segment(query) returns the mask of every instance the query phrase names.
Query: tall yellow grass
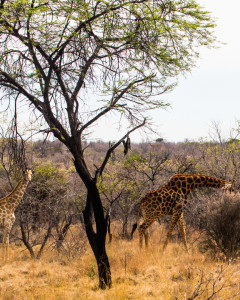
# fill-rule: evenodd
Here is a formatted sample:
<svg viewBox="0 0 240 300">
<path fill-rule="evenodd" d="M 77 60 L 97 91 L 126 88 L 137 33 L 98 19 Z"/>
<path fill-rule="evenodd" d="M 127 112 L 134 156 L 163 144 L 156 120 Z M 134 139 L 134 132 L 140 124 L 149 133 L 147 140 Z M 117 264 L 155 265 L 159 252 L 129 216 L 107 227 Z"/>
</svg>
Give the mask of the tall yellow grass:
<svg viewBox="0 0 240 300">
<path fill-rule="evenodd" d="M 207 255 L 199 252 L 195 243 L 191 244 L 189 253 L 186 253 L 181 243 L 175 242 L 170 243 L 164 254 L 161 250 L 160 237 L 163 229 L 156 224 L 150 243 L 149 249 L 139 249 L 137 233 L 133 241 L 120 240 L 114 237 L 112 243 L 107 245 L 107 249 L 111 266 L 113 285 L 111 289 L 103 290 L 98 289 L 98 280 L 96 263 L 90 247 L 74 259 L 60 256 L 52 251 L 46 251 L 40 260 L 32 260 L 20 247 L 12 246 L 9 261 L 4 263 L 0 260 L 0 298 L 5 300 L 30 299 L 44 299 L 48 300 L 63 299 L 134 299 L 162 299 L 166 300 L 181 299 L 207 299 L 213 295 L 212 299 L 240 299 L 240 262 L 224 263 L 210 260 Z"/>
</svg>

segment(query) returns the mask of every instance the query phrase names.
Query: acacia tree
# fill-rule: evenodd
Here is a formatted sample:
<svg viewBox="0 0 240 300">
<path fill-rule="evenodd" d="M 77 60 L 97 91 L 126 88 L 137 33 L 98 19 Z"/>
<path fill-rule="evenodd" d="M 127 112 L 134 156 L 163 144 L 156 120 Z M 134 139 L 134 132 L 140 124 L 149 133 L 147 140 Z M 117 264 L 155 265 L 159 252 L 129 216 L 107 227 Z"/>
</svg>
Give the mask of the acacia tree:
<svg viewBox="0 0 240 300">
<path fill-rule="evenodd" d="M 16 103 L 14 107 L 18 110 L 20 101 L 27 104 L 27 110 L 33 112 L 45 125 L 45 134 L 51 133 L 68 148 L 72 155 L 76 170 L 87 189 L 86 205 L 83 213 L 87 236 L 97 261 L 100 287 L 111 286 L 111 276 L 109 263 L 105 248 L 105 240 L 107 229 L 107 219 L 104 215 L 102 204 L 96 184 L 104 169 L 113 151 L 135 130 L 148 123 L 146 118 L 148 110 L 165 106 L 159 95 L 173 88 L 176 75 L 191 70 L 198 55 L 197 51 L 200 45 L 211 45 L 214 40 L 212 32 L 213 23 L 209 15 L 193 0 L 114 0 L 0 0 L 0 83 L 2 103 L 8 105 L 8 101 Z M 86 163 L 84 150 L 88 131 L 109 113 L 127 122 L 129 128 L 111 144 L 102 162 L 97 162 L 95 172 Z M 96 223 L 96 232 L 93 228 L 93 216 Z"/>
</svg>

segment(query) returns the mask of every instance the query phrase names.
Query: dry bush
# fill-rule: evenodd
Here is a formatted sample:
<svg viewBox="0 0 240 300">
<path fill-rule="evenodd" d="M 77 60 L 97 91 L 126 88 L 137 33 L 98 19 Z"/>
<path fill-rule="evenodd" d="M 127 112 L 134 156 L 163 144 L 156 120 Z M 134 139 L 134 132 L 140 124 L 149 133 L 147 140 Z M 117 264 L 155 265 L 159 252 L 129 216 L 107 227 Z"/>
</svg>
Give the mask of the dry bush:
<svg viewBox="0 0 240 300">
<path fill-rule="evenodd" d="M 69 184 L 69 175 L 67 171 L 59 169 L 49 163 L 36 166 L 33 178 L 26 191 L 24 201 L 21 202 L 16 210 L 16 220 L 11 233 L 11 240 L 22 241 L 32 256 L 39 258 L 42 254 L 49 240 L 55 240 L 53 244 L 59 251 L 62 247 L 63 243 L 72 224 L 79 222 L 78 217 L 78 212 L 75 203 L 78 200 L 74 193 L 72 184 Z"/>
<path fill-rule="evenodd" d="M 212 197 L 211 198 L 212 201 L 207 203 L 207 207 L 206 211 L 202 215 L 202 223 L 201 225 L 206 237 L 200 245 L 202 251 L 208 250 L 214 257 L 218 256 L 223 257 L 229 261 L 231 259 L 236 259 L 240 254 L 240 195 L 233 195 L 229 194 L 223 196 L 219 199 Z"/>
<path fill-rule="evenodd" d="M 85 232 L 85 230 L 82 225 L 78 224 L 74 224 L 76 225 L 72 225 L 69 231 L 67 236 L 63 241 L 60 249 L 57 249 L 60 256 L 63 257 L 68 260 L 78 258 L 84 254 L 86 250 L 88 242 L 87 243 L 87 238 Z M 53 245 L 55 244 L 53 241 Z"/>
</svg>

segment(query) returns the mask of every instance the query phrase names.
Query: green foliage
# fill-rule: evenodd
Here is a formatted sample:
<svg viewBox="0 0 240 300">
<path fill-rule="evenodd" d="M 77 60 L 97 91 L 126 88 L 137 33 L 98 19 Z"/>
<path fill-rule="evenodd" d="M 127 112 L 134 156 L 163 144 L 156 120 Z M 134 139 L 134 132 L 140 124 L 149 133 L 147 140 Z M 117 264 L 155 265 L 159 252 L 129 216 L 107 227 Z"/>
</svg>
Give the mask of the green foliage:
<svg viewBox="0 0 240 300">
<path fill-rule="evenodd" d="M 109 167 L 104 173 L 102 178 L 99 178 L 97 186 L 101 194 L 110 197 L 112 200 L 122 194 L 124 195 L 118 200 L 121 202 L 121 206 L 125 207 L 126 206 L 130 206 L 140 197 L 140 193 L 138 185 L 137 186 L 135 178 L 131 178 L 131 175 L 129 174 L 129 170 L 125 164 L 119 162 L 114 165 Z"/>
<path fill-rule="evenodd" d="M 91 278 L 90 279 L 94 280 L 95 274 L 96 276 L 95 271 L 95 266 L 92 260 L 90 262 L 90 269 L 87 273 L 87 276 Z"/>
<path fill-rule="evenodd" d="M 71 166 L 68 170 L 69 173 L 72 174 L 76 174 L 76 170 L 74 166 Z"/>
<path fill-rule="evenodd" d="M 229 144 L 239 144 L 240 142 L 240 140 L 236 138 L 229 138 L 227 142 Z"/>
<path fill-rule="evenodd" d="M 37 166 L 33 175 L 31 184 L 28 188 L 32 195 L 34 199 L 37 199 L 43 203 L 43 201 L 47 205 L 52 201 L 56 202 L 56 199 L 61 199 L 66 195 L 67 189 L 67 183 L 64 172 L 56 166 L 52 166 L 50 162 L 45 163 L 47 164 L 42 164 Z"/>
<path fill-rule="evenodd" d="M 124 162 L 124 164 L 125 166 L 130 165 L 134 163 L 141 163 L 145 161 L 145 160 L 141 155 L 136 152 L 131 152 L 131 153 Z"/>
<path fill-rule="evenodd" d="M 39 165 L 37 166 L 34 173 L 34 180 L 39 181 L 55 180 L 59 182 L 64 182 L 64 175 L 62 171 L 60 169 L 55 166 L 54 166 L 49 162 L 45 163 L 47 164 Z"/>
</svg>

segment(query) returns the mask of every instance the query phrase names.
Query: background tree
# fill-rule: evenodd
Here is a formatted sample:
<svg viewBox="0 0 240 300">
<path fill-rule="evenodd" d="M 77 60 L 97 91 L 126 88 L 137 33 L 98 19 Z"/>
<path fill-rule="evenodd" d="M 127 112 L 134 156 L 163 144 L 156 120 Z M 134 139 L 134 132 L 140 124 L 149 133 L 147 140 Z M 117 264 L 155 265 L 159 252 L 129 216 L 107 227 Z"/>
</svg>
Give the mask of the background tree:
<svg viewBox="0 0 240 300">
<path fill-rule="evenodd" d="M 191 69 L 198 54 L 197 49 L 202 45 L 210 45 L 214 40 L 211 29 L 213 24 L 208 14 L 195 1 L 129 0 L 104 1 L 50 0 L 0 0 L 0 85 L 3 105 L 8 106 L 8 99 L 18 110 L 20 101 L 27 104 L 27 110 L 33 113 L 45 129 L 46 134 L 51 133 L 68 148 L 72 156 L 76 170 L 86 187 L 87 191 L 86 205 L 83 214 L 87 236 L 97 261 L 100 287 L 111 286 L 111 275 L 109 263 L 105 248 L 107 222 L 97 186 L 97 180 L 102 173 L 113 151 L 135 130 L 147 123 L 146 115 L 149 109 L 166 106 L 159 96 L 174 86 L 174 77 Z M 101 162 L 95 162 L 96 168 L 87 165 L 84 154 L 86 135 L 98 121 L 110 113 L 116 118 L 125 119 L 129 129 L 112 144 Z M 93 228 L 93 215 L 96 223 L 96 232 Z"/>
<path fill-rule="evenodd" d="M 24 201 L 19 206 L 16 212 L 17 217 L 17 221 L 15 225 L 16 229 L 20 227 L 20 234 L 15 231 L 15 238 L 20 239 L 24 244 L 30 253 L 31 257 L 36 258 L 40 258 L 49 238 L 54 239 L 57 248 L 59 251 L 70 226 L 74 220 L 73 203 L 74 203 L 69 195 L 71 189 L 69 184 L 67 184 L 66 176 L 63 171 L 62 171 L 48 163 L 40 166 L 36 166 L 35 169 L 34 176 Z"/>
</svg>

